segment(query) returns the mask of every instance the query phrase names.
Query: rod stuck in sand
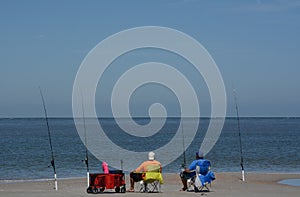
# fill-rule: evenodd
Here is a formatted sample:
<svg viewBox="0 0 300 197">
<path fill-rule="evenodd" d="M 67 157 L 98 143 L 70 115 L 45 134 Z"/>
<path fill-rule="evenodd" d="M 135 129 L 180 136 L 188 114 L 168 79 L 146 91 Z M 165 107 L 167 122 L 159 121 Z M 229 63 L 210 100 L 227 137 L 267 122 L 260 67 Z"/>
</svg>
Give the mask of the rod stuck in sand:
<svg viewBox="0 0 300 197">
<path fill-rule="evenodd" d="M 52 167 L 54 172 L 54 176 L 55 190 L 58 190 L 58 186 L 56 170 L 55 165 L 53 149 L 52 145 L 50 129 L 48 119 L 45 103 L 41 88 L 39 87 L 41 97 L 43 105 L 45 117 L 46 123 L 47 124 L 48 136 L 50 146 L 51 154 L 51 165 Z M 50 166 L 50 165 L 48 166 L 49 168 Z"/>
<path fill-rule="evenodd" d="M 241 136 L 240 125 L 240 121 L 238 109 L 237 100 L 236 92 L 237 91 L 233 90 L 234 96 L 235 104 L 237 119 L 237 124 L 239 137 L 240 153 L 240 161 L 241 169 L 242 177 L 242 181 L 245 181 L 245 175 L 243 161 L 243 156 L 242 143 Z"/>
<path fill-rule="evenodd" d="M 187 166 L 186 165 L 186 158 L 185 143 L 184 136 L 183 125 L 181 125 L 181 129 L 182 139 L 183 155 L 183 162 L 182 167 L 184 170 Z"/>
<path fill-rule="evenodd" d="M 82 103 L 82 107 L 83 123 L 84 132 L 85 148 L 85 159 L 82 161 L 84 161 L 86 165 L 87 177 L 87 186 L 88 188 L 90 183 L 89 176 L 89 169 L 88 154 L 87 140 L 86 131 L 86 126 L 85 115 L 83 101 L 83 95 L 81 94 Z"/>
</svg>

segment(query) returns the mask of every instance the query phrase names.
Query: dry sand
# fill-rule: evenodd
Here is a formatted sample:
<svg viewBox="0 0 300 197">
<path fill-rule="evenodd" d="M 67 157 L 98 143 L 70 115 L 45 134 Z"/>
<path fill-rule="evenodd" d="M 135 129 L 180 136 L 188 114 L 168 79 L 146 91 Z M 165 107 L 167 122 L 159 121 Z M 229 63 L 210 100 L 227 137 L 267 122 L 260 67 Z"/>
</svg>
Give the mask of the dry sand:
<svg viewBox="0 0 300 197">
<path fill-rule="evenodd" d="M 163 174 L 165 184 L 162 185 L 162 193 L 141 193 L 137 192 L 133 193 L 108 193 L 96 194 L 94 195 L 109 196 L 171 196 L 175 197 L 184 196 L 196 196 L 221 197 L 242 197 L 254 196 L 273 197 L 284 197 L 282 196 L 296 197 L 300 197 L 300 187 L 278 184 L 277 182 L 284 179 L 293 179 L 295 178 L 300 179 L 300 174 L 277 174 L 255 173 L 250 173 L 246 174 L 246 181 L 242 182 L 240 179 L 240 173 L 215 173 L 217 179 L 212 184 L 212 192 L 193 193 L 195 192 L 180 192 L 179 190 L 182 186 L 178 174 Z M 6 183 L 0 183 L 0 197 L 17 197 L 21 196 L 28 197 L 41 197 L 45 196 L 50 197 L 54 196 L 69 197 L 75 197 L 90 196 L 95 194 L 86 194 L 86 179 L 71 179 L 59 180 L 58 185 L 59 186 L 58 191 L 53 190 L 54 185 L 53 181 L 16 182 Z M 128 176 L 126 176 L 127 189 L 129 187 Z"/>
</svg>

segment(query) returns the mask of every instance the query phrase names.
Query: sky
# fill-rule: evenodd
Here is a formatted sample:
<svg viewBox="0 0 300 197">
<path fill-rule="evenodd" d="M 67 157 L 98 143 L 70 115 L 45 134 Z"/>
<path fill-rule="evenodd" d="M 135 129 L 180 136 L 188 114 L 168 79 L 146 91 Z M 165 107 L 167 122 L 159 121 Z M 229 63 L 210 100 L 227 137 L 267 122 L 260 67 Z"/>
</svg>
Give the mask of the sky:
<svg viewBox="0 0 300 197">
<path fill-rule="evenodd" d="M 0 102 L 0 117 L 44 117 L 38 86 L 42 88 L 45 99 L 48 115 L 52 117 L 72 117 L 72 95 L 74 80 L 82 62 L 89 52 L 100 42 L 112 35 L 127 29 L 144 26 L 161 26 L 178 30 L 192 37 L 204 46 L 216 63 L 220 71 L 226 88 L 227 104 L 227 116 L 235 116 L 235 104 L 232 91 L 236 90 L 240 116 L 282 116 L 287 117 L 300 116 L 300 54 L 300 0 L 254 0 L 236 1 L 184 0 L 118 1 L 114 0 L 92 1 L 64 0 L 60 1 L 32 0 L 25 1 L 17 0 L 0 0 Z M 160 98 L 170 109 L 170 116 L 178 115 L 177 101 L 173 93 L 162 88 L 153 86 L 139 91 L 133 96 L 131 104 L 133 114 L 137 116 L 147 115 L 148 106 L 154 101 L 158 103 Z M 96 106 L 100 116 L 109 116 L 109 90 L 102 84 L 113 83 L 112 79 L 121 74 L 119 69 L 108 71 L 106 76 L 99 82 L 96 97 Z M 155 58 L 160 61 L 176 64 L 182 60 L 173 59 L 172 54 L 165 54 L 156 50 L 145 50 L 124 59 L 127 64 L 135 62 L 132 58 L 141 61 Z M 200 83 L 196 91 L 200 102 L 201 115 L 210 116 L 210 100 L 206 86 L 201 78 L 194 78 L 192 70 L 187 69 L 186 73 L 190 79 Z"/>
</svg>

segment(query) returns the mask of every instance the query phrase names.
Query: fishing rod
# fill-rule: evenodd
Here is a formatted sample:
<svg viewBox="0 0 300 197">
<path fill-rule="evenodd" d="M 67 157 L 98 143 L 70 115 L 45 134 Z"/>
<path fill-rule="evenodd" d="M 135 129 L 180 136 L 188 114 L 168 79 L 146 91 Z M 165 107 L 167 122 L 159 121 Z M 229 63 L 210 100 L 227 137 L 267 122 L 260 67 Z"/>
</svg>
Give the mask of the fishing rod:
<svg viewBox="0 0 300 197">
<path fill-rule="evenodd" d="M 121 165 L 121 169 L 123 172 L 123 162 L 124 164 L 123 159 L 120 160 Z"/>
<path fill-rule="evenodd" d="M 50 127 L 49 126 L 47 113 L 44 99 L 41 88 L 39 87 L 41 97 L 43 105 L 45 115 L 46 125 L 47 123 L 48 135 L 49 141 L 51 153 L 51 166 L 53 167 L 54 174 L 55 190 L 58 190 L 57 176 L 56 171 L 54 159 L 54 156 L 52 144 L 50 131 Z M 49 168 L 50 166 L 50 165 L 48 166 Z"/>
<path fill-rule="evenodd" d="M 186 158 L 185 147 L 184 138 L 183 125 L 181 125 L 182 140 L 183 150 L 183 161 L 182 168 L 185 169 L 186 165 Z"/>
<path fill-rule="evenodd" d="M 89 170 L 88 155 L 87 141 L 86 130 L 85 114 L 84 112 L 83 97 L 82 93 L 81 95 L 82 99 L 82 106 L 83 122 L 84 130 L 85 146 L 85 159 L 82 161 L 84 161 L 86 165 L 87 175 L 87 185 L 89 188 Z"/>
<path fill-rule="evenodd" d="M 245 181 L 244 164 L 243 166 L 243 156 L 242 143 L 241 136 L 240 125 L 240 121 L 238 109 L 237 100 L 236 92 L 237 91 L 233 90 L 234 95 L 235 105 L 237 117 L 237 123 L 239 135 L 239 139 L 240 151 L 240 162 L 242 173 L 242 181 Z"/>
</svg>

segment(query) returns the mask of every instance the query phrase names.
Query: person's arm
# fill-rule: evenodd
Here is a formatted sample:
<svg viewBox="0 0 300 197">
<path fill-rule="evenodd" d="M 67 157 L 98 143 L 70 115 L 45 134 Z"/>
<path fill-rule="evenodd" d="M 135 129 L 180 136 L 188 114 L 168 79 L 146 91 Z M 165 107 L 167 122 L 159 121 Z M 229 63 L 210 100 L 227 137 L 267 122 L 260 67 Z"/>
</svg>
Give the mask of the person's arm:
<svg viewBox="0 0 300 197">
<path fill-rule="evenodd" d="M 134 172 L 143 172 L 144 170 L 145 162 L 143 162 L 140 166 L 135 169 Z"/>
<path fill-rule="evenodd" d="M 194 170 L 196 169 L 196 163 L 197 161 L 196 160 L 194 161 L 190 164 L 189 168 L 186 168 L 185 171 L 189 173 Z"/>
</svg>

